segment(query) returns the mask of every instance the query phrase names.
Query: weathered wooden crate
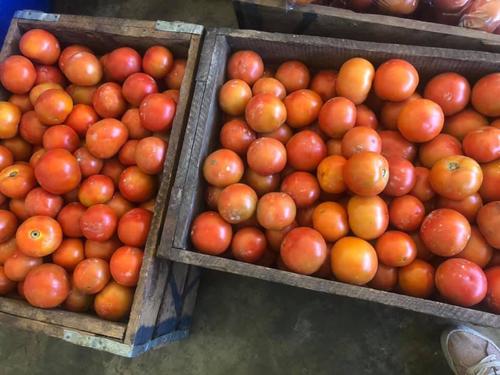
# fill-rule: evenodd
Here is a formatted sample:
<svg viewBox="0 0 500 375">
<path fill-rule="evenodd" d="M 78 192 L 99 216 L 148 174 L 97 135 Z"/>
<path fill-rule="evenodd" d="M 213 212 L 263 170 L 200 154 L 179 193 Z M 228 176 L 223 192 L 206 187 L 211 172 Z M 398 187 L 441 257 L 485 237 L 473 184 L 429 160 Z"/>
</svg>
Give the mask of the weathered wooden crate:
<svg viewBox="0 0 500 375">
<path fill-rule="evenodd" d="M 238 31 L 216 29 L 208 32 L 205 39 L 198 71 L 196 87 L 179 166 L 173 188 L 163 232 L 164 239 L 157 253 L 171 260 L 204 267 L 333 294 L 371 301 L 423 313 L 487 326 L 500 327 L 500 316 L 478 310 L 460 307 L 436 301 L 417 298 L 293 273 L 271 268 L 245 263 L 230 259 L 202 254 L 195 251 L 190 241 L 190 226 L 196 215 L 205 210 L 204 195 L 206 184 L 202 176 L 201 167 L 205 158 L 217 146 L 222 114 L 218 106 L 218 91 L 226 79 L 226 63 L 230 54 L 237 50 L 251 49 L 259 53 L 267 64 L 274 65 L 290 59 L 298 59 L 317 69 L 337 68 L 347 59 L 359 56 L 367 58 L 376 65 L 390 58 L 403 58 L 415 65 L 423 83 L 436 74 L 447 71 L 454 71 L 464 75 L 473 82 L 482 76 L 500 69 L 500 55 L 488 53 L 377 43 L 309 36 L 302 36 L 242 30 Z M 172 238 L 174 242 L 171 247 L 167 241 Z"/>
<path fill-rule="evenodd" d="M 141 52 L 155 44 L 163 45 L 171 49 L 176 57 L 187 58 L 187 63 L 178 105 L 170 136 L 168 151 L 154 211 L 151 227 L 144 253 L 143 263 L 129 319 L 125 322 L 110 322 L 89 314 L 80 314 L 62 310 L 44 310 L 35 308 L 20 300 L 0 298 L 0 323 L 50 335 L 75 344 L 109 352 L 123 356 L 132 357 L 159 346 L 187 336 L 195 303 L 200 271 L 195 267 L 156 258 L 156 254 L 174 175 L 177 164 L 192 96 L 193 85 L 203 34 L 203 26 L 176 22 L 148 21 L 51 14 L 29 11 L 18 11 L 13 19 L 0 54 L 0 61 L 13 54 L 18 53 L 18 42 L 24 32 L 33 28 L 43 28 L 53 33 L 63 46 L 74 43 L 87 45 L 99 54 L 121 46 L 130 46 Z M 6 100 L 8 93 L 0 90 L 0 100 Z"/>
<path fill-rule="evenodd" d="M 392 43 L 450 48 L 496 52 L 500 52 L 500 35 L 460 27 L 422 21 L 385 15 L 360 13 L 349 10 L 314 4 L 286 9 L 286 0 L 233 0 L 233 4 L 238 20 L 240 29 L 249 29 L 297 34 L 313 35 L 388 43 Z"/>
</svg>

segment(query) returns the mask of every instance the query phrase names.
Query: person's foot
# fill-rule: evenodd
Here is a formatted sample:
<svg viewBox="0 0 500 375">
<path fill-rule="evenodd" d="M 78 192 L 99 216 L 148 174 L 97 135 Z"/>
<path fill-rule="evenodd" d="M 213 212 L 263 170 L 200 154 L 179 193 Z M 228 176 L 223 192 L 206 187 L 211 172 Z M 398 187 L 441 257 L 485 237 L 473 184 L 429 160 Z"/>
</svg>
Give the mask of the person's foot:
<svg viewBox="0 0 500 375">
<path fill-rule="evenodd" d="M 455 374 L 460 375 L 495 375 L 500 374 L 500 350 L 498 346 L 489 339 L 485 337 L 478 332 L 465 326 L 459 326 L 448 329 L 441 334 L 441 341 L 442 349 L 449 365 Z"/>
</svg>

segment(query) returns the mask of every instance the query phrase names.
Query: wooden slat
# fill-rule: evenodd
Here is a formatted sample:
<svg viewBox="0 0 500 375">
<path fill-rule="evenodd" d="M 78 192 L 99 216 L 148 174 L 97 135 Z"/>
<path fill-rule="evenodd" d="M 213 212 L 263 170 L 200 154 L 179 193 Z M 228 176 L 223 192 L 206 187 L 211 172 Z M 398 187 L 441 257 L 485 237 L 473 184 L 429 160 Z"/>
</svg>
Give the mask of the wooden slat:
<svg viewBox="0 0 500 375">
<path fill-rule="evenodd" d="M 221 113 L 218 107 L 218 91 L 224 81 L 227 57 L 235 50 L 251 49 L 261 54 L 266 64 L 276 64 L 289 59 L 300 59 L 314 69 L 337 68 L 349 58 L 360 56 L 367 58 L 376 65 L 390 58 L 403 58 L 414 64 L 419 71 L 422 85 L 435 74 L 447 71 L 454 71 L 464 74 L 472 83 L 479 77 L 498 70 L 500 66 L 500 55 L 483 52 L 466 51 L 355 41 L 351 40 L 267 33 L 249 30 L 230 30 L 219 29 L 208 32 L 205 39 L 207 48 L 203 48 L 195 92 L 181 156 L 182 161 L 177 172 L 166 220 L 170 228 L 165 228 L 164 238 L 158 250 L 158 254 L 171 260 L 204 267 L 344 296 L 372 301 L 447 318 L 453 318 L 486 326 L 500 327 L 500 316 L 477 310 L 464 308 L 430 300 L 425 300 L 317 278 L 309 277 L 223 258 L 201 254 L 192 251 L 189 235 L 191 223 L 195 216 L 204 210 L 203 192 L 206 186 L 201 174 L 201 166 L 206 156 L 217 145 L 221 120 Z M 173 244 L 165 236 L 165 232 L 171 234 L 175 225 Z"/>
<path fill-rule="evenodd" d="M 15 315 L 37 321 L 59 325 L 69 328 L 72 328 L 91 333 L 98 333 L 102 335 L 119 339 L 123 339 L 125 332 L 126 324 L 122 323 L 106 321 L 94 316 L 61 310 L 46 310 L 34 308 L 24 301 L 0 297 L 0 311 L 13 315 Z"/>
<path fill-rule="evenodd" d="M 326 36 L 378 42 L 390 42 L 402 44 L 489 51 L 500 52 L 500 36 L 496 34 L 454 26 L 403 18 L 384 15 L 360 13 L 349 10 L 314 4 L 286 9 L 285 0 L 233 0 L 233 5 L 241 28 L 277 32 Z"/>
<path fill-rule="evenodd" d="M 500 328 L 500 316 L 482 311 L 457 306 L 431 300 L 418 298 L 364 287 L 297 274 L 276 269 L 259 266 L 221 257 L 216 257 L 181 249 L 171 248 L 168 253 L 168 257 L 172 260 L 224 272 L 266 280 L 316 291 L 375 302 L 404 309 L 427 314 L 443 318 L 453 319 L 489 327 Z"/>
</svg>

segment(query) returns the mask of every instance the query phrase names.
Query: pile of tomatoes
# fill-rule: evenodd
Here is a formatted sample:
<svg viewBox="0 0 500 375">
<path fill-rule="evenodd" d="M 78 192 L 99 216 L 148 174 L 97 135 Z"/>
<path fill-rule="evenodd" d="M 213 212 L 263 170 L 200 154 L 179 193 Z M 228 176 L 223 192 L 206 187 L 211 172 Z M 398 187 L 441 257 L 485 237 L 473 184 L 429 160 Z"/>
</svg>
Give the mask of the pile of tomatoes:
<svg viewBox="0 0 500 375">
<path fill-rule="evenodd" d="M 273 73 L 265 67 L 261 57 L 253 51 L 237 51 L 230 57 L 227 67 L 228 80 L 219 91 L 219 104 L 226 119 L 220 130 L 220 148 L 208 155 L 203 165 L 203 176 L 208 184 L 206 202 L 210 210 L 197 216 L 192 224 L 191 241 L 198 251 L 298 273 L 425 298 L 436 298 L 462 306 L 473 306 L 484 301 L 491 311 L 500 312 L 500 118 L 500 73 L 486 75 L 471 86 L 466 78 L 453 72 L 439 74 L 422 83 L 415 67 L 403 59 L 389 59 L 376 68 L 368 60 L 358 57 L 347 60 L 338 70 L 320 70 L 313 75 L 305 64 L 295 60 L 283 62 Z"/>
<path fill-rule="evenodd" d="M 171 129 L 185 67 L 185 60 L 175 59 L 170 50 L 158 45 L 150 47 L 142 57 L 136 50 L 126 47 L 118 48 L 98 57 L 84 45 L 70 45 L 61 50 L 60 43 L 54 35 L 42 29 L 33 29 L 22 35 L 19 44 L 20 55 L 8 56 L 0 65 L 0 81 L 4 89 L 12 93 L 8 101 L 0 101 L 0 295 L 19 295 L 34 306 L 42 308 L 61 306 L 69 311 L 82 312 L 92 310 L 103 319 L 118 320 L 128 317 L 143 260 L 143 250 L 149 233 L 159 176 L 163 168 L 167 148 L 166 133 Z"/>
</svg>

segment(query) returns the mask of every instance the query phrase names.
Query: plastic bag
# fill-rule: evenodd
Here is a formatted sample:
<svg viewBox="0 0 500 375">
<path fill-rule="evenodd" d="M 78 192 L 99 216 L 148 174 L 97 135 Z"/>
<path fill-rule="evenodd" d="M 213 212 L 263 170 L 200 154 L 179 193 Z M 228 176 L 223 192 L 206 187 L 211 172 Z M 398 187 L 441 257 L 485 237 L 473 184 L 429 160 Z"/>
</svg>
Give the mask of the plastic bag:
<svg viewBox="0 0 500 375">
<path fill-rule="evenodd" d="M 481 30 L 489 32 L 500 33 L 500 0 L 473 0 L 460 19 L 459 25 L 468 28 Z"/>
</svg>

